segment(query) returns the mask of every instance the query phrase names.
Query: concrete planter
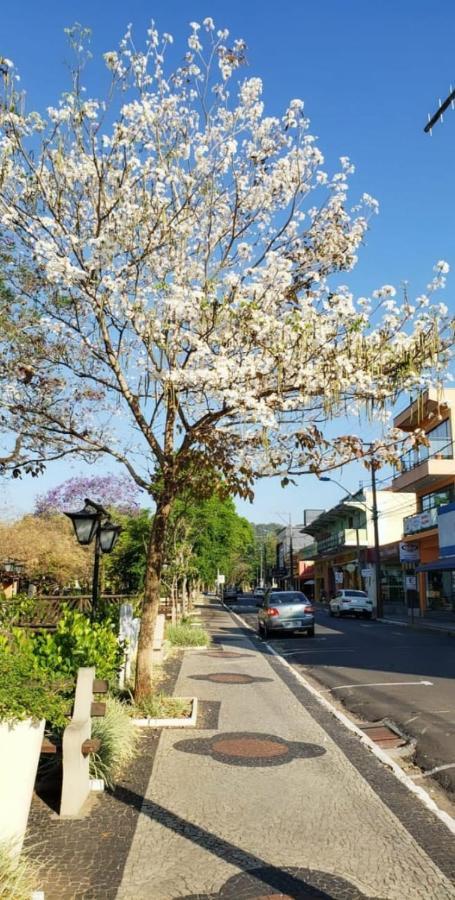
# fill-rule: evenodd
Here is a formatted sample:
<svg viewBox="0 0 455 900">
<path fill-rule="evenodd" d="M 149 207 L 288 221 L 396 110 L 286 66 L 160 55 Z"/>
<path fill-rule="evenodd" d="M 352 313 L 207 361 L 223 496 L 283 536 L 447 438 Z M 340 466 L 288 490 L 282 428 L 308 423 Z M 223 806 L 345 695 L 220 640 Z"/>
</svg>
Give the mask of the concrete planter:
<svg viewBox="0 0 455 900">
<path fill-rule="evenodd" d="M 176 728 L 195 727 L 197 718 L 197 712 L 198 702 L 196 697 L 182 699 L 190 701 L 192 705 L 191 710 L 191 715 L 186 717 L 172 718 L 132 718 L 133 723 L 139 727 L 164 728 Z"/>
<path fill-rule="evenodd" d="M 21 851 L 26 829 L 44 732 L 45 720 L 37 721 L 29 719 L 12 724 L 0 722 L 0 841 L 11 842 L 17 852 Z"/>
</svg>

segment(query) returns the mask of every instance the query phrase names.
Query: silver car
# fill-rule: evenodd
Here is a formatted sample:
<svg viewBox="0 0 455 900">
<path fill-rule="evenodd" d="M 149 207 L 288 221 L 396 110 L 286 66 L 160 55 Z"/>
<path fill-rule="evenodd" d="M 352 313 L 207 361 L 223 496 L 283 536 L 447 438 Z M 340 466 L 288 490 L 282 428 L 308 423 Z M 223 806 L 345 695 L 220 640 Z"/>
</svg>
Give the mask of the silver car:
<svg viewBox="0 0 455 900">
<path fill-rule="evenodd" d="M 260 608 L 258 612 L 258 632 L 261 637 L 267 638 L 273 633 L 281 631 L 290 631 L 305 630 L 308 636 L 314 636 L 315 626 L 314 607 L 305 595 L 298 591 L 285 591 L 273 590 L 267 592 L 263 601 L 258 599 L 257 604 Z"/>
</svg>

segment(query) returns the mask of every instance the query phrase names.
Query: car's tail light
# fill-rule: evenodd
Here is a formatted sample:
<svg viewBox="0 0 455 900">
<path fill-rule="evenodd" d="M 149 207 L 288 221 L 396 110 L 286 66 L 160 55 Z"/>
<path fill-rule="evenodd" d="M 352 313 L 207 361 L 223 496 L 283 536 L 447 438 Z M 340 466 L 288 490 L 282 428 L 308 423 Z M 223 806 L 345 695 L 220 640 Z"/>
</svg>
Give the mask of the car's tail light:
<svg viewBox="0 0 455 900">
<path fill-rule="evenodd" d="M 280 615 L 279 611 L 275 608 L 269 608 L 266 610 L 266 614 L 271 617 L 278 616 Z"/>
<path fill-rule="evenodd" d="M 309 605 L 308 605 L 304 607 L 304 612 L 308 614 L 311 614 L 315 612 L 315 608 L 313 606 Z"/>
</svg>

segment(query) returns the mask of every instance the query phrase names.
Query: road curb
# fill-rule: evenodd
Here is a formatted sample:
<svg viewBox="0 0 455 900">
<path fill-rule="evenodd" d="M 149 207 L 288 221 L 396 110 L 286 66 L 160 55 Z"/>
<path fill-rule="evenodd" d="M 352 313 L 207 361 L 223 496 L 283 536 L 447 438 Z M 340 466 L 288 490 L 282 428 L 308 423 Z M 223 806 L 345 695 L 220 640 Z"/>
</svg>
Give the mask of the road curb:
<svg viewBox="0 0 455 900">
<path fill-rule="evenodd" d="M 453 627 L 449 626 L 432 625 L 428 623 L 420 624 L 420 622 L 408 622 L 401 620 L 397 620 L 385 618 L 380 618 L 375 620 L 383 624 L 399 626 L 400 627 L 408 627 L 414 630 L 434 633 L 452 636 L 455 637 L 455 622 Z"/>
<path fill-rule="evenodd" d="M 327 709 L 340 723 L 357 736 L 360 740 L 386 767 L 390 769 L 397 779 L 427 807 L 448 829 L 451 833 L 455 835 L 455 819 L 439 807 L 426 791 L 420 786 L 415 784 L 412 780 L 390 756 L 373 742 L 359 727 L 317 690 L 279 653 L 264 640 L 262 643 L 272 655 L 276 656 L 281 662 L 317 701 L 321 705 Z M 255 634 L 254 630 L 239 614 L 234 612 L 223 603 L 224 608 L 234 617 L 238 619 L 243 627 Z"/>
</svg>

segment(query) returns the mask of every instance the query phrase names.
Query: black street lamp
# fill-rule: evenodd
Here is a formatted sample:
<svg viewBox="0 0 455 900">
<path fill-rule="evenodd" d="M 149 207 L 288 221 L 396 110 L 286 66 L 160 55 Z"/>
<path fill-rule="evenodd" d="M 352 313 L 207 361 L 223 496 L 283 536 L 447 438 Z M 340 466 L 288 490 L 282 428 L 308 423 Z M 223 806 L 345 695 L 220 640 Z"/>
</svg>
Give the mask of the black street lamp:
<svg viewBox="0 0 455 900">
<path fill-rule="evenodd" d="M 103 506 L 86 498 L 84 506 L 81 510 L 65 514 L 72 522 L 78 542 L 82 545 L 89 545 L 95 537 L 94 565 L 92 587 L 92 599 L 91 620 L 95 618 L 96 609 L 98 604 L 99 590 L 100 552 L 109 553 L 113 550 L 122 527 L 110 522 L 109 515 Z"/>
</svg>

